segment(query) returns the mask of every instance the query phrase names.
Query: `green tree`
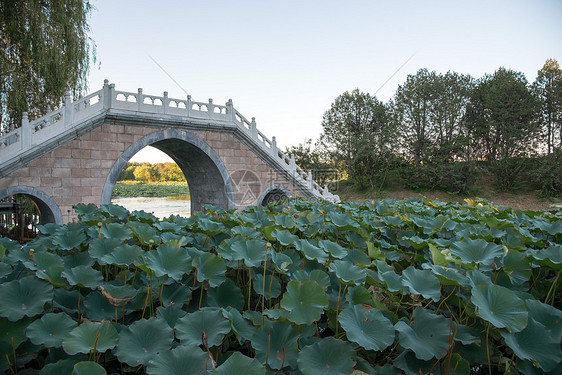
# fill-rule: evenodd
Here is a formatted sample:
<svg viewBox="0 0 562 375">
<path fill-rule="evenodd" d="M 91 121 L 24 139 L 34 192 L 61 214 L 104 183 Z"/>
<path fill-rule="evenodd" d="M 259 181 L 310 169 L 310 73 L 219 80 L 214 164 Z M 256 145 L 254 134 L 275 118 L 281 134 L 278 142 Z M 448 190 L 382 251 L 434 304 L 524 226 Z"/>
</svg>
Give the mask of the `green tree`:
<svg viewBox="0 0 562 375">
<path fill-rule="evenodd" d="M 527 81 L 524 74 L 500 67 L 493 75 L 486 75 L 480 79 L 471 96 L 466 115 L 466 122 L 471 138 L 471 146 L 478 157 L 489 161 L 500 188 L 507 189 L 511 188 L 516 177 L 523 165 L 516 157 L 533 154 L 536 150 L 535 144 L 539 128 L 536 119 L 537 109 L 537 102 L 529 90 Z"/>
<path fill-rule="evenodd" d="M 60 105 L 66 91 L 71 90 L 76 95 L 86 90 L 86 79 L 91 56 L 95 55 L 94 44 L 87 35 L 89 28 L 87 21 L 91 8 L 88 0 L 1 0 L 0 5 L 0 131 L 6 131 L 8 127 L 19 126 L 23 112 L 27 111 L 31 119 L 38 117 L 45 113 L 48 107 L 56 107 Z"/>
<path fill-rule="evenodd" d="M 537 78 L 533 84 L 532 90 L 540 104 L 540 121 L 542 126 L 542 130 L 546 138 L 547 153 L 550 154 L 554 149 L 557 135 L 559 139 L 558 147 L 562 147 L 562 70 L 555 59 L 547 59 L 544 65 L 538 72 Z"/>
<path fill-rule="evenodd" d="M 149 164 L 147 165 L 142 165 L 135 168 L 134 172 L 135 180 L 146 182 L 155 182 L 159 181 L 160 177 L 157 170 L 151 165 Z"/>
<path fill-rule="evenodd" d="M 322 122 L 323 130 L 320 139 L 321 144 L 326 149 L 330 159 L 334 161 L 337 167 L 347 172 L 351 180 L 357 182 L 361 188 L 365 188 L 368 181 L 372 187 L 383 181 L 388 168 L 392 147 L 394 129 L 388 117 L 385 105 L 373 96 L 355 89 L 351 92 L 345 92 L 337 98 L 329 110 L 324 113 Z"/>
</svg>

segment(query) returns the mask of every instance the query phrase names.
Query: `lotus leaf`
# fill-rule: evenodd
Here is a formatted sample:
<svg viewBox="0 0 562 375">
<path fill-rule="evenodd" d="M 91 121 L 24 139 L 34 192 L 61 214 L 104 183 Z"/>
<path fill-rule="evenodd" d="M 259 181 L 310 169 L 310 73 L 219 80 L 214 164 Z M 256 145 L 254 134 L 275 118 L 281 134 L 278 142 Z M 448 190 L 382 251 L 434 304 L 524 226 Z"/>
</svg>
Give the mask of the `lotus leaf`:
<svg viewBox="0 0 562 375">
<path fill-rule="evenodd" d="M 116 318 L 116 308 L 109 303 L 100 293 L 90 293 L 84 298 L 83 303 L 88 319 L 94 321 L 98 321 L 111 320 Z"/>
<path fill-rule="evenodd" d="M 71 317 L 64 313 L 48 313 L 28 326 L 26 333 L 27 337 L 36 345 L 44 345 L 47 347 L 61 347 L 63 341 L 68 335 L 72 329 L 76 327 L 76 322 Z"/>
<path fill-rule="evenodd" d="M 238 309 L 234 308 L 229 308 L 228 310 L 224 309 L 222 311 L 223 316 L 230 321 L 231 325 L 233 331 L 244 340 L 251 340 L 256 331 L 256 330 L 240 313 Z"/>
<path fill-rule="evenodd" d="M 105 370 L 102 366 L 95 362 L 91 361 L 83 361 L 75 364 L 72 371 L 71 375 L 105 375 L 107 374 Z"/>
<path fill-rule="evenodd" d="M 349 289 L 345 297 L 346 301 L 352 305 L 363 304 L 368 305 L 372 305 L 373 301 L 372 296 L 366 288 L 362 286 L 354 286 Z"/>
<path fill-rule="evenodd" d="M 124 242 L 120 239 L 112 238 L 96 238 L 90 243 L 89 248 L 89 253 L 91 257 L 95 259 L 101 264 L 108 264 L 101 260 L 107 255 L 112 253 L 119 246 Z"/>
<path fill-rule="evenodd" d="M 337 227 L 345 229 L 349 229 L 358 228 L 360 225 L 349 216 L 348 214 L 344 213 L 340 213 L 336 211 L 330 211 L 327 216 L 328 219 Z"/>
<path fill-rule="evenodd" d="M 157 317 L 162 320 L 166 321 L 169 327 L 173 329 L 178 319 L 188 314 L 183 310 L 181 305 L 177 304 L 175 305 L 170 305 L 166 307 L 159 307 L 157 311 Z"/>
<path fill-rule="evenodd" d="M 263 365 L 267 364 L 273 369 L 278 370 L 282 368 L 288 367 L 297 368 L 297 357 L 298 351 L 297 340 L 300 336 L 293 325 L 284 323 L 272 322 L 267 318 L 264 326 L 256 331 L 250 343 L 256 352 L 256 357 Z"/>
<path fill-rule="evenodd" d="M 234 375 L 238 374 L 245 375 L 264 375 L 264 368 L 257 359 L 247 357 L 243 355 L 238 352 L 234 352 L 228 359 L 215 370 L 212 374 L 225 375 Z"/>
<path fill-rule="evenodd" d="M 292 245 L 295 241 L 299 239 L 299 237 L 293 234 L 292 234 L 287 230 L 276 230 L 271 233 L 272 237 L 276 238 L 281 244 L 281 245 L 286 246 Z"/>
<path fill-rule="evenodd" d="M 62 272 L 62 276 L 67 279 L 70 285 L 75 285 L 79 287 L 86 287 L 91 289 L 95 289 L 103 283 L 103 278 L 99 271 L 95 270 L 89 266 L 79 266 L 68 269 L 66 269 Z"/>
<path fill-rule="evenodd" d="M 174 349 L 161 352 L 154 357 L 149 363 L 147 367 L 147 375 L 182 375 L 191 374 L 189 375 L 203 374 L 205 370 L 212 368 L 206 353 L 202 351 L 196 346 L 179 346 Z"/>
<path fill-rule="evenodd" d="M 402 272 L 402 282 L 404 286 L 408 287 L 411 293 L 416 294 L 420 294 L 425 298 L 432 298 L 436 303 L 441 299 L 440 291 L 440 286 L 439 281 L 436 276 L 434 276 L 430 270 L 421 270 L 410 266 Z"/>
<path fill-rule="evenodd" d="M 435 265 L 433 264 L 426 263 L 422 264 L 422 268 L 431 270 L 434 275 L 436 275 L 442 285 L 459 285 L 465 287 L 470 286 L 470 282 L 468 278 L 456 269 L 454 268 L 447 267 Z"/>
<path fill-rule="evenodd" d="M 0 284 L 0 317 L 5 317 L 12 321 L 16 321 L 21 319 L 25 316 L 32 317 L 41 313 L 46 302 L 52 300 L 53 296 L 53 287 L 45 282 L 33 277 L 26 277 L 18 280 L 11 281 L 6 283 Z"/>
<path fill-rule="evenodd" d="M 27 339 L 25 332 L 27 327 L 30 325 L 31 320 L 27 319 L 22 319 L 14 322 L 10 322 L 10 321 L 4 318 L 0 318 L 0 346 L 3 344 L 7 347 L 9 352 L 16 348 Z M 2 354 L 1 346 L 0 348 L 0 354 Z"/>
<path fill-rule="evenodd" d="M 547 372 L 552 370 L 559 364 L 562 359 L 562 352 L 560 348 L 560 340 L 555 338 L 542 324 L 538 323 L 531 319 L 523 330 L 519 332 L 510 332 L 500 331 L 507 344 L 519 358 L 530 360 L 538 363 L 543 370 Z M 556 335 L 561 335 L 558 331 Z"/>
<path fill-rule="evenodd" d="M 562 311 L 554 307 L 533 299 L 526 299 L 525 303 L 529 313 L 529 317 L 546 328 L 552 336 L 554 340 L 560 342 L 562 339 Z"/>
<path fill-rule="evenodd" d="M 324 290 L 316 281 L 311 280 L 303 281 L 291 280 L 288 285 L 285 293 L 281 301 L 281 306 L 290 312 L 289 319 L 298 324 L 310 324 L 319 319 L 324 308 L 328 307 L 328 299 Z"/>
<path fill-rule="evenodd" d="M 467 238 L 463 240 L 455 242 L 451 245 L 451 253 L 460 258 L 463 262 L 468 263 L 486 264 L 487 265 L 491 264 L 495 258 L 500 257 L 504 255 L 504 249 L 502 246 L 487 242 L 481 239 L 469 239 Z"/>
<path fill-rule="evenodd" d="M 191 313 L 177 320 L 175 326 L 177 338 L 181 341 L 181 345 L 196 346 L 204 344 L 202 335 L 204 334 L 206 343 L 209 347 L 220 345 L 225 335 L 231 331 L 229 322 L 224 318 L 219 310 L 207 310 Z"/>
<path fill-rule="evenodd" d="M 58 249 L 68 251 L 79 247 L 87 238 L 82 227 L 76 224 L 71 224 L 67 226 L 63 226 L 58 229 L 53 237 L 53 244 L 58 246 Z"/>
<path fill-rule="evenodd" d="M 265 295 L 265 297 L 269 299 L 273 298 L 277 298 L 281 293 L 281 285 L 277 277 L 273 275 L 266 275 L 265 279 L 265 285 L 264 283 L 264 279 L 263 274 L 255 274 L 253 282 L 253 287 L 255 292 L 260 295 Z M 264 290 L 264 284 L 265 286 L 265 293 Z"/>
<path fill-rule="evenodd" d="M 303 348 L 298 357 L 298 364 L 299 370 L 303 373 L 313 375 L 331 375 L 350 374 L 356 362 L 352 359 L 355 353 L 351 344 L 347 342 L 332 337 L 323 339 L 312 345 L 307 346 Z"/>
<path fill-rule="evenodd" d="M 440 358 L 444 352 L 448 350 L 448 343 L 452 332 L 450 332 L 448 319 L 440 315 L 436 315 L 425 309 L 421 308 L 415 308 L 414 313 L 413 326 L 409 326 L 406 322 L 400 321 L 395 324 L 395 328 L 399 331 L 399 341 L 401 346 L 414 352 L 416 357 L 427 362 L 433 358 Z"/>
<path fill-rule="evenodd" d="M 223 259 L 217 256 L 212 253 L 204 253 L 193 260 L 192 264 L 197 270 L 197 280 L 200 282 L 207 280 L 210 286 L 214 288 L 219 286 L 225 281 L 225 277 L 226 269 Z"/>
<path fill-rule="evenodd" d="M 344 309 L 339 315 L 338 320 L 343 328 L 346 332 L 347 338 L 351 341 L 355 342 L 367 350 L 372 350 L 381 351 L 385 349 L 395 341 L 395 329 L 390 320 L 386 317 L 380 311 L 369 306 L 353 305 Z"/>
<path fill-rule="evenodd" d="M 313 244 L 309 241 L 305 239 L 297 239 L 294 243 L 295 248 L 303 253 L 306 259 L 311 260 L 316 260 L 320 263 L 324 263 L 328 259 L 329 255 L 321 248 Z"/>
<path fill-rule="evenodd" d="M 192 270 L 191 258 L 187 251 L 182 248 L 176 248 L 165 244 L 158 247 L 156 251 L 150 251 L 145 255 L 147 267 L 154 271 L 157 277 L 161 277 L 165 275 L 170 277 L 177 281 L 181 280 L 184 274 L 188 273 Z"/>
<path fill-rule="evenodd" d="M 53 375 L 70 374 L 73 369 L 75 364 L 81 360 L 74 358 L 69 358 L 67 359 L 63 359 L 58 361 L 54 363 L 49 363 L 41 370 L 40 375 Z"/>
<path fill-rule="evenodd" d="M 207 292 L 207 299 L 209 306 L 216 307 L 224 307 L 222 308 L 232 307 L 237 309 L 242 310 L 244 305 L 244 301 L 242 293 L 240 289 L 235 282 L 228 278 L 219 286 L 214 288 L 210 288 Z"/>
<path fill-rule="evenodd" d="M 132 237 L 132 233 L 130 229 L 120 224 L 116 223 L 106 223 L 101 227 L 100 232 L 106 239 L 114 239 L 120 241 L 121 243 L 131 238 Z"/>
<path fill-rule="evenodd" d="M 329 270 L 335 273 L 339 280 L 341 280 L 343 283 L 359 285 L 363 284 L 366 278 L 366 272 L 351 262 L 346 260 L 336 260 L 329 265 Z"/>
<path fill-rule="evenodd" d="M 63 347 L 66 352 L 71 355 L 74 355 L 78 353 L 88 353 L 94 350 L 102 353 L 115 347 L 118 339 L 116 330 L 110 323 L 100 323 L 86 322 L 73 329 L 63 341 Z"/>
<path fill-rule="evenodd" d="M 230 243 L 230 249 L 224 249 L 222 245 L 219 249 L 219 254 L 224 256 L 226 259 L 243 261 L 247 267 L 259 267 L 264 260 L 265 259 L 267 243 L 263 240 L 251 240 L 237 239 Z"/>
<path fill-rule="evenodd" d="M 253 228 L 245 226 L 237 226 L 230 229 L 233 234 L 248 238 L 257 238 L 261 236 L 261 233 Z"/>
<path fill-rule="evenodd" d="M 140 365 L 147 365 L 149 361 L 158 353 L 170 349 L 174 337 L 173 332 L 165 320 L 156 318 L 151 318 L 147 320 L 138 320 L 133 323 L 119 332 L 119 339 L 118 346 L 115 352 L 120 361 L 124 362 L 133 367 Z"/>
<path fill-rule="evenodd" d="M 486 284 L 484 285 L 477 285 L 472 288 L 472 302 L 478 309 L 477 311 L 478 315 L 498 328 L 505 328 L 512 332 L 519 332 L 527 325 L 528 319 L 528 313 L 524 302 L 511 290 L 501 286 L 491 284 L 491 285 Z"/>
<path fill-rule="evenodd" d="M 113 264 L 123 266 L 127 266 L 132 264 L 137 265 L 141 264 L 142 260 L 141 256 L 144 252 L 139 246 L 133 245 L 124 244 L 115 248 L 113 251 L 103 256 L 101 259 L 102 262 L 108 264 Z"/>
<path fill-rule="evenodd" d="M 86 266 L 90 267 L 90 266 L 94 265 L 94 260 L 90 256 L 88 252 L 81 252 L 77 253 L 72 253 L 70 254 L 66 253 L 63 257 L 64 265 L 66 269 L 73 268 L 79 266 Z"/>
<path fill-rule="evenodd" d="M 0 279 L 10 274 L 13 270 L 12 266 L 6 263 L 0 263 Z"/>
<path fill-rule="evenodd" d="M 316 269 L 311 271 L 299 270 L 293 273 L 292 276 L 293 279 L 298 281 L 313 280 L 315 281 L 326 290 L 330 287 L 330 277 L 324 272 Z"/>
<path fill-rule="evenodd" d="M 100 205 L 100 212 L 104 212 L 108 214 L 110 218 L 111 217 L 117 219 L 121 221 L 125 220 L 128 216 L 129 215 L 129 211 L 125 208 L 122 206 L 114 204 L 104 204 Z"/>
</svg>

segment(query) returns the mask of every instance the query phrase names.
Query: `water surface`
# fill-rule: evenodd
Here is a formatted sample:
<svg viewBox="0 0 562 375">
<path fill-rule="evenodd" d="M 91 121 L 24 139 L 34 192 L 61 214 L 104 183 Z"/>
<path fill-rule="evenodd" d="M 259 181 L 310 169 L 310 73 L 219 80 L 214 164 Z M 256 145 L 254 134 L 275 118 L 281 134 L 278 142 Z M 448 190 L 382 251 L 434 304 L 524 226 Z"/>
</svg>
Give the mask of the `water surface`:
<svg viewBox="0 0 562 375">
<path fill-rule="evenodd" d="M 112 198 L 111 203 L 120 205 L 126 208 L 130 211 L 143 211 L 151 213 L 160 219 L 175 215 L 186 217 L 190 217 L 190 200 L 183 197 L 137 197 L 133 198 Z"/>
</svg>

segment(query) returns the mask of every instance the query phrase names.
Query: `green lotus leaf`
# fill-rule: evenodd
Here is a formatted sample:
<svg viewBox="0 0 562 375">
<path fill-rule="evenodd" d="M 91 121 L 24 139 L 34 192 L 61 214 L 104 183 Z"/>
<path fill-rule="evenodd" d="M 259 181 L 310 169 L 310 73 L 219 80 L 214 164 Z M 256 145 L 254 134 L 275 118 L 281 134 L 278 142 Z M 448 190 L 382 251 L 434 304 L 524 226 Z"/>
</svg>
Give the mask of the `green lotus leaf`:
<svg viewBox="0 0 562 375">
<path fill-rule="evenodd" d="M 374 242 L 368 241 L 367 242 L 367 251 L 368 255 L 371 259 L 380 260 L 378 261 L 383 261 L 387 258 L 385 256 L 379 247 L 375 246 Z"/>
<path fill-rule="evenodd" d="M 72 316 L 77 313 L 79 304 L 82 300 L 82 297 L 78 290 L 74 289 L 72 290 L 68 290 L 61 288 L 55 288 L 54 291 L 53 306 L 60 309 L 66 313 Z M 80 304 L 80 311 L 84 307 Z"/>
<path fill-rule="evenodd" d="M 419 236 L 413 235 L 415 236 L 404 236 L 403 235 L 402 240 L 409 244 L 416 250 L 420 250 L 426 248 L 428 245 L 430 240 L 421 238 Z"/>
<path fill-rule="evenodd" d="M 169 327 L 173 329 L 178 319 L 185 316 L 187 313 L 183 310 L 182 305 L 177 304 L 173 305 L 170 305 L 166 307 L 159 307 L 157 310 L 157 317 L 162 320 L 163 320 L 167 323 Z"/>
<path fill-rule="evenodd" d="M 529 250 L 527 251 L 539 264 L 551 267 L 557 270 L 560 270 L 562 262 L 562 245 L 554 245 L 545 249 L 537 250 Z"/>
<path fill-rule="evenodd" d="M 116 318 L 116 308 L 109 303 L 100 293 L 90 293 L 83 299 L 83 303 L 86 313 L 86 315 L 90 320 L 95 321 L 111 320 Z M 120 312 L 118 310 L 117 314 Z"/>
<path fill-rule="evenodd" d="M 311 280 L 303 281 L 291 280 L 289 283 L 281 301 L 281 306 L 290 312 L 289 319 L 298 324 L 309 324 L 320 319 L 322 312 L 328 305 L 328 299 L 324 290 L 316 281 Z"/>
<path fill-rule="evenodd" d="M 136 219 L 141 222 L 149 224 L 157 223 L 159 219 L 151 213 L 146 212 L 144 211 L 134 210 L 134 211 L 130 213 L 130 220 L 132 220 Z"/>
<path fill-rule="evenodd" d="M 231 325 L 233 331 L 244 340 L 251 340 L 256 331 L 253 325 L 252 325 L 242 316 L 237 308 L 229 308 L 228 310 L 224 309 L 222 311 L 223 316 L 230 321 Z"/>
<path fill-rule="evenodd" d="M 244 226 L 238 226 L 231 228 L 231 232 L 235 235 L 237 235 L 248 238 L 257 238 L 261 236 L 261 233 L 255 229 L 250 227 Z"/>
<path fill-rule="evenodd" d="M 372 296 L 365 287 L 361 286 L 354 286 L 349 289 L 345 297 L 346 301 L 352 305 L 363 304 L 368 305 L 372 305 L 373 301 Z"/>
<path fill-rule="evenodd" d="M 156 251 L 150 251 L 145 255 L 147 267 L 155 272 L 156 276 L 159 277 L 166 275 L 177 281 L 181 280 L 184 274 L 188 273 L 192 270 L 191 258 L 188 252 L 183 248 L 177 248 L 166 245 L 160 245 Z"/>
<path fill-rule="evenodd" d="M 293 216 L 291 215 L 283 214 L 285 215 L 281 215 L 275 216 L 275 224 L 281 227 L 285 228 L 290 229 L 295 227 L 295 220 Z"/>
<path fill-rule="evenodd" d="M 103 204 L 101 205 L 100 206 L 100 212 L 103 212 L 108 214 L 109 216 L 119 220 L 124 220 L 128 217 L 129 213 L 127 209 L 122 206 L 114 204 Z"/>
<path fill-rule="evenodd" d="M 105 370 L 102 366 L 95 362 L 91 361 L 83 361 L 75 364 L 72 371 L 71 375 L 105 375 L 107 374 Z"/>
<path fill-rule="evenodd" d="M 75 285 L 79 287 L 86 287 L 91 289 L 95 289 L 103 283 L 103 278 L 100 272 L 94 269 L 89 266 L 78 266 L 70 269 L 66 269 L 62 272 L 62 276 L 68 281 L 70 285 Z"/>
<path fill-rule="evenodd" d="M 223 255 L 226 259 L 238 261 L 243 261 L 247 267 L 259 267 L 265 259 L 267 244 L 264 240 L 252 240 L 236 239 L 230 243 L 229 249 L 225 249 L 221 245 L 218 251 L 219 255 Z"/>
<path fill-rule="evenodd" d="M 126 363 L 130 366 L 135 367 L 141 365 L 148 365 L 149 360 L 153 358 L 158 353 L 170 349 L 174 338 L 173 331 L 164 319 L 153 318 L 146 320 L 137 320 L 129 326 L 121 330 L 118 335 L 119 339 L 117 348 L 114 352 L 120 361 Z"/>
<path fill-rule="evenodd" d="M 405 350 L 397 357 L 393 361 L 393 366 L 398 369 L 403 371 L 407 375 L 431 374 L 440 374 L 437 372 L 430 372 L 434 367 L 435 360 L 429 361 L 424 361 L 417 358 L 414 353 L 410 350 Z"/>
<path fill-rule="evenodd" d="M 329 275 L 324 272 L 320 270 L 304 271 L 306 270 L 298 270 L 292 274 L 292 279 L 299 281 L 313 280 L 315 281 L 326 290 L 330 287 L 330 279 Z"/>
<path fill-rule="evenodd" d="M 123 225 L 118 223 L 106 223 L 101 227 L 100 232 L 106 239 L 112 239 L 120 241 L 121 243 L 131 238 L 132 238 L 132 233 L 130 229 Z"/>
<path fill-rule="evenodd" d="M 402 282 L 404 286 L 408 287 L 411 293 L 416 294 L 420 294 L 425 298 L 432 298 L 435 302 L 439 301 L 441 297 L 439 280 L 434 276 L 430 270 L 421 270 L 410 266 L 402 272 Z"/>
<path fill-rule="evenodd" d="M 547 329 L 555 341 L 561 342 L 562 338 L 562 311 L 554 307 L 532 299 L 527 299 L 525 302 L 530 318 L 539 323 Z"/>
<path fill-rule="evenodd" d="M 64 267 L 64 263 L 62 258 L 56 254 L 45 252 L 36 252 L 31 259 L 24 262 L 24 265 L 29 269 L 37 271 L 38 270 L 45 270 L 50 267 L 61 266 L 59 267 Z"/>
<path fill-rule="evenodd" d="M 298 357 L 298 367 L 301 372 L 308 375 L 331 375 L 350 374 L 356 362 L 352 359 L 355 355 L 354 348 L 350 343 L 331 337 L 319 341 L 314 344 L 304 347 Z"/>
<path fill-rule="evenodd" d="M 272 275 L 266 275 L 265 280 L 265 293 L 264 290 L 264 276 L 260 273 L 255 275 L 253 279 L 253 287 L 255 292 L 260 295 L 265 295 L 267 299 L 276 298 L 281 294 L 281 284 L 276 276 Z"/>
<path fill-rule="evenodd" d="M 174 282 L 169 284 L 165 285 L 161 296 L 161 299 L 163 306 L 176 305 L 182 306 L 184 304 L 189 300 L 191 293 L 191 289 L 189 286 L 179 283 Z"/>
<path fill-rule="evenodd" d="M 214 307 L 225 308 L 232 307 L 243 311 L 244 302 L 244 298 L 240 289 L 235 282 L 228 278 L 226 278 L 224 282 L 220 286 L 213 288 L 209 288 L 207 291 L 207 305 L 210 307 Z"/>
<path fill-rule="evenodd" d="M 368 350 L 382 351 L 394 342 L 395 338 L 395 329 L 390 320 L 383 315 L 380 311 L 369 306 L 353 305 L 344 309 L 339 315 L 338 320 L 342 328 L 346 331 L 347 339 L 358 344 L 362 347 Z"/>
<path fill-rule="evenodd" d="M 288 230 L 276 230 L 271 233 L 272 237 L 276 238 L 282 246 L 288 246 L 293 245 L 293 244 L 299 237 L 290 233 Z"/>
<path fill-rule="evenodd" d="M 328 240 L 320 240 L 318 243 L 320 247 L 330 254 L 333 258 L 341 259 L 348 255 L 348 251 L 347 249 L 332 241 Z"/>
<path fill-rule="evenodd" d="M 263 364 L 267 364 L 273 369 L 278 370 L 282 368 L 289 367 L 297 368 L 297 362 L 298 349 L 297 340 L 300 336 L 294 325 L 284 323 L 272 322 L 267 318 L 265 326 L 256 331 L 250 343 L 256 353 L 256 358 Z"/>
<path fill-rule="evenodd" d="M 228 320 L 224 318 L 219 310 L 207 310 L 191 313 L 177 320 L 175 327 L 177 333 L 176 336 L 181 341 L 181 345 L 186 345 L 197 346 L 203 344 L 202 335 L 204 333 L 206 337 L 206 342 L 209 347 L 220 345 L 225 335 L 230 332 L 231 328 Z"/>
<path fill-rule="evenodd" d="M 124 244 L 117 247 L 111 252 L 105 255 L 101 258 L 101 262 L 108 264 L 113 264 L 123 266 L 127 266 L 132 264 L 139 265 L 143 263 L 141 255 L 145 253 L 139 246 L 133 245 Z"/>
<path fill-rule="evenodd" d="M 116 346 L 118 339 L 117 333 L 114 327 L 109 323 L 96 323 L 89 322 L 81 324 L 72 330 L 69 334 L 63 341 L 63 347 L 66 352 L 71 355 L 74 355 L 78 353 L 88 353 L 95 350 L 101 353 Z"/>
<path fill-rule="evenodd" d="M 351 284 L 360 285 L 364 283 L 366 278 L 366 272 L 351 262 L 346 260 L 336 260 L 329 265 L 329 270 L 335 273 L 339 280 L 346 284 Z"/>
<path fill-rule="evenodd" d="M 205 253 L 193 259 L 192 265 L 197 268 L 197 280 L 200 282 L 207 280 L 212 288 L 217 287 L 222 284 L 225 280 L 226 267 L 222 258 L 217 256 L 212 253 Z"/>
<path fill-rule="evenodd" d="M 60 225 L 53 223 L 48 223 L 44 225 L 37 225 L 36 227 L 40 232 L 42 234 L 50 235 L 55 234 L 56 230 L 59 229 Z"/>
<path fill-rule="evenodd" d="M 22 343 L 27 340 L 25 333 L 26 329 L 30 324 L 31 320 L 28 318 L 12 322 L 4 318 L 0 318 L 0 354 L 2 354 L 1 344 L 4 344 L 8 348 L 10 353 Z"/>
<path fill-rule="evenodd" d="M 528 282 L 529 279 L 532 275 L 532 271 L 530 265 L 530 259 L 521 252 L 515 251 L 509 251 L 503 259 L 502 269 L 509 277 L 512 284 L 518 285 L 522 285 Z"/>
<path fill-rule="evenodd" d="M 124 242 L 119 239 L 111 238 L 110 239 L 104 238 L 96 238 L 90 243 L 89 248 L 89 253 L 91 257 L 97 260 L 101 264 L 107 264 L 106 262 L 102 261 L 103 257 L 107 255 L 112 253 L 119 246 Z"/>
<path fill-rule="evenodd" d="M 277 309 L 266 309 L 261 313 L 265 316 L 266 316 L 272 320 L 277 321 L 281 318 L 286 319 L 288 319 L 289 313 L 287 310 Z"/>
<path fill-rule="evenodd" d="M 16 321 L 21 319 L 25 316 L 32 317 L 41 313 L 46 302 L 51 301 L 53 297 L 53 287 L 45 282 L 33 277 L 27 277 L 19 280 L 15 280 L 6 283 L 0 284 L 0 317 L 5 317 L 12 321 Z"/>
<path fill-rule="evenodd" d="M 285 274 L 292 268 L 293 260 L 291 257 L 286 254 L 277 252 L 272 250 L 270 253 L 271 259 L 273 263 L 278 271 L 279 272 Z"/>
<path fill-rule="evenodd" d="M 481 239 L 471 239 L 467 238 L 460 241 L 457 241 L 452 244 L 450 249 L 452 254 L 460 258 L 465 263 L 476 263 L 489 265 L 492 264 L 495 258 L 504 256 L 504 249 L 502 246 L 491 243 Z"/>
<path fill-rule="evenodd" d="M 212 368 L 211 364 L 206 353 L 201 350 L 196 346 L 179 346 L 169 351 L 163 351 L 156 355 L 149 363 L 147 367 L 147 375 L 184 375 L 188 374 L 193 375 L 200 374 L 204 374 L 205 370 Z"/>
<path fill-rule="evenodd" d="M 433 243 L 429 243 L 428 246 L 430 250 L 433 264 L 436 265 L 440 266 L 447 267 L 449 262 L 443 252 L 436 247 Z"/>
<path fill-rule="evenodd" d="M 12 266 L 6 263 L 0 263 L 0 279 L 10 274 L 13 270 Z"/>
<path fill-rule="evenodd" d="M 53 244 L 57 246 L 57 249 L 62 250 L 68 251 L 79 247 L 87 238 L 82 227 L 78 225 L 74 224 L 59 227 L 52 239 Z"/>
<path fill-rule="evenodd" d="M 505 328 L 512 332 L 519 332 L 527 325 L 528 319 L 528 313 L 524 301 L 519 298 L 514 292 L 504 287 L 492 284 L 490 285 L 485 284 L 483 285 L 477 285 L 472 288 L 472 302 L 477 308 L 478 315 L 498 328 Z"/>
<path fill-rule="evenodd" d="M 312 244 L 311 242 L 305 239 L 297 239 L 294 243 L 295 248 L 303 253 L 306 259 L 311 260 L 316 260 L 320 263 L 324 263 L 328 259 L 329 255 L 321 248 Z"/>
<path fill-rule="evenodd" d="M 533 223 L 535 227 L 540 229 L 542 231 L 546 232 L 551 235 L 554 236 L 559 235 L 557 234 L 562 234 L 562 224 L 558 221 L 553 222 L 555 223 L 549 223 L 543 220 L 534 220 Z"/>
<path fill-rule="evenodd" d="M 392 292 L 402 291 L 404 288 L 402 282 L 401 276 L 395 273 L 393 269 L 384 262 L 376 261 L 378 271 L 377 272 L 378 277 L 380 281 L 387 283 L 387 289 Z"/>
<path fill-rule="evenodd" d="M 225 375 L 234 375 L 238 374 L 251 375 L 264 375 L 264 368 L 257 359 L 247 357 L 238 352 L 234 352 L 226 361 L 216 368 L 216 370 L 212 372 L 212 374 Z"/>
<path fill-rule="evenodd" d="M 71 330 L 75 328 L 77 324 L 71 317 L 64 313 L 48 313 L 28 326 L 26 333 L 27 337 L 36 345 L 43 345 L 46 347 L 61 347 L 63 340 L 67 337 Z"/>
<path fill-rule="evenodd" d="M 453 268 L 427 263 L 422 264 L 422 268 L 426 269 L 431 270 L 434 275 L 436 275 L 442 285 L 459 285 L 465 287 L 470 286 L 470 282 L 468 278 L 456 269 Z"/>
<path fill-rule="evenodd" d="M 413 351 L 418 359 L 428 361 L 433 358 L 441 358 L 442 354 L 447 351 L 449 339 L 451 334 L 449 327 L 449 321 L 441 315 L 436 315 L 425 309 L 421 308 L 415 308 L 414 313 L 413 326 L 409 326 L 406 322 L 400 321 L 395 324 L 395 328 L 399 331 L 399 342 L 402 347 Z"/>
<path fill-rule="evenodd" d="M 507 344 L 519 358 L 537 362 L 543 370 L 547 372 L 553 370 L 562 359 L 562 352 L 560 348 L 560 340 L 555 338 L 542 324 L 536 322 L 532 319 L 530 319 L 527 326 L 521 332 L 513 332 L 499 331 Z"/>
<path fill-rule="evenodd" d="M 203 232 L 207 233 L 220 232 L 225 230 L 225 226 L 222 223 L 214 221 L 209 218 L 205 217 L 198 217 L 197 224 L 197 225 Z"/>
<path fill-rule="evenodd" d="M 87 267 L 93 266 L 95 262 L 90 256 L 88 252 L 79 252 L 70 254 L 65 252 L 63 259 L 65 268 L 68 269 L 73 268 L 79 266 L 89 266 Z"/>
<path fill-rule="evenodd" d="M 42 375 L 53 375 L 70 374 L 73 369 L 75 364 L 79 362 L 80 360 L 76 358 L 70 358 L 66 359 L 63 359 L 56 362 L 47 364 L 41 371 L 39 374 Z"/>
<path fill-rule="evenodd" d="M 137 239 L 141 244 L 158 246 L 162 242 L 161 238 L 160 233 L 157 229 L 148 224 L 140 222 L 129 222 L 129 226 L 133 233 L 133 237 Z"/>
<path fill-rule="evenodd" d="M 340 213 L 336 211 L 330 211 L 326 217 L 337 227 L 346 229 L 359 228 L 360 224 L 355 221 L 346 213 Z"/>
</svg>

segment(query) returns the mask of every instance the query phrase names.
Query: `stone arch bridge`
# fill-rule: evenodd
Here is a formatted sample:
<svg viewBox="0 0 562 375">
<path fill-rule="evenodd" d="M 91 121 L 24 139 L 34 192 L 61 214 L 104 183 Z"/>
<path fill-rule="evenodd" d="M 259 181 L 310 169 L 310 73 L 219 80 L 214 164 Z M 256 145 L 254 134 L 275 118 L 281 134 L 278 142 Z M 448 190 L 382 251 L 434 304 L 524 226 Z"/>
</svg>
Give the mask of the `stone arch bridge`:
<svg viewBox="0 0 562 375">
<path fill-rule="evenodd" d="M 41 222 L 65 223 L 73 220 L 76 215 L 71 206 L 81 203 L 110 204 L 113 189 L 121 170 L 136 152 L 148 145 L 155 147 L 169 155 L 181 168 L 190 186 L 192 211 L 201 210 L 206 203 L 225 209 L 242 208 L 251 205 L 266 204 L 275 200 L 299 196 L 311 199 L 340 200 L 314 181 L 310 173 L 306 173 L 295 164 L 295 160 L 278 149 L 275 138 L 268 138 L 258 130 L 254 118 L 250 122 L 234 108 L 231 99 L 223 106 L 209 102 L 194 102 L 189 95 L 186 99 L 171 99 L 165 91 L 163 96 L 145 95 L 140 88 L 137 93 L 118 91 L 106 80 L 102 89 L 74 102 L 66 95 L 63 107 L 31 122 L 24 113 L 21 127 L 0 136 L 0 200 L 15 194 L 26 194 L 35 202 L 41 213 Z"/>
</svg>

